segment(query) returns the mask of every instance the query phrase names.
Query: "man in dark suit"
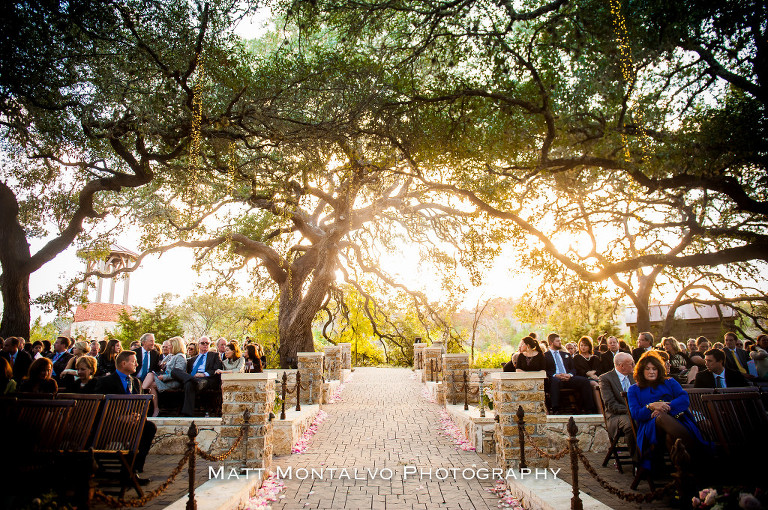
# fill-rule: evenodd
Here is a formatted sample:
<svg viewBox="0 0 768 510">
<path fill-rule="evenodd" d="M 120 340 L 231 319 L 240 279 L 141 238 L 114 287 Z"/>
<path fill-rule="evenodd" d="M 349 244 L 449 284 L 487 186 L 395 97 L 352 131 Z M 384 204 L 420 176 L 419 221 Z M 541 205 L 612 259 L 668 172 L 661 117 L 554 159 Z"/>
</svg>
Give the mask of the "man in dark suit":
<svg viewBox="0 0 768 510">
<path fill-rule="evenodd" d="M 184 384 L 184 401 L 181 414 L 184 416 L 193 416 L 197 393 L 198 391 L 216 384 L 220 382 L 220 377 L 214 373 L 218 369 L 222 369 L 223 365 L 219 357 L 216 352 L 209 352 L 210 339 L 204 335 L 198 342 L 198 346 L 199 352 L 198 356 L 191 358 L 187 361 L 187 368 L 186 372 L 174 368 L 171 373 L 172 377 Z"/>
<path fill-rule="evenodd" d="M 747 366 L 748 368 L 749 356 L 745 350 L 737 347 L 737 335 L 733 332 L 727 332 L 724 336 L 724 343 L 725 345 L 723 351 L 725 355 L 725 367 L 731 370 L 739 371 L 743 377 L 748 378 L 753 377 L 748 373 Z"/>
<path fill-rule="evenodd" d="M 142 394 L 141 382 L 131 375 L 136 372 L 137 363 L 135 351 L 127 350 L 119 353 L 115 360 L 116 371 L 97 379 L 95 392 L 106 394 Z M 134 470 L 138 473 L 143 471 L 146 458 L 157 430 L 155 424 L 147 419 L 142 432 L 134 465 Z M 150 482 L 150 478 L 142 478 L 137 476 L 139 483 L 145 485 Z"/>
<path fill-rule="evenodd" d="M 558 334 L 553 333 L 548 336 L 549 349 L 545 354 L 546 370 L 552 413 L 556 415 L 559 411 L 560 388 L 573 388 L 579 392 L 586 412 L 591 413 L 597 412 L 590 383 L 587 378 L 574 375 L 573 357 L 566 351 L 561 350 L 561 340 Z"/>
<path fill-rule="evenodd" d="M 149 372 L 160 372 L 159 364 L 160 360 L 159 354 L 155 349 L 155 338 L 153 333 L 146 333 L 141 336 L 140 341 L 141 346 L 132 351 L 136 353 L 137 367 L 137 372 L 132 375 L 143 382 Z"/>
<path fill-rule="evenodd" d="M 625 434 L 631 453 L 635 445 L 635 441 L 633 436 L 631 420 L 628 413 L 628 409 L 622 393 L 627 391 L 634 382 L 633 375 L 634 362 L 631 354 L 620 352 L 614 356 L 614 369 L 602 374 L 599 379 L 600 390 L 603 401 L 608 431 L 612 439 L 616 436 L 620 429 Z"/>
<path fill-rule="evenodd" d="M 614 336 L 609 336 L 606 342 L 608 347 L 607 351 L 600 354 L 600 372 L 601 374 L 609 372 L 614 369 L 614 357 L 619 351 L 619 340 Z"/>
<path fill-rule="evenodd" d="M 632 356 L 633 358 L 636 364 L 642 355 L 643 354 L 648 351 L 651 350 L 654 342 L 654 336 L 649 332 L 643 332 L 639 334 L 637 344 L 638 342 L 638 347 L 632 350 Z"/>
<path fill-rule="evenodd" d="M 58 380 L 61 373 L 66 367 L 68 362 L 74 355 L 67 351 L 72 343 L 68 336 L 58 336 L 53 347 L 53 352 L 50 359 L 53 361 L 53 369 L 52 376 Z"/>
<path fill-rule="evenodd" d="M 20 339 L 17 337 L 7 337 L 3 344 L 3 349 L 0 355 L 10 362 L 13 370 L 13 378 L 19 384 L 27 374 L 32 361 L 31 356 L 25 351 L 20 349 Z"/>
<path fill-rule="evenodd" d="M 739 371 L 730 369 L 725 366 L 726 356 L 723 351 L 716 349 L 710 349 L 705 354 L 705 362 L 707 369 L 699 372 L 696 376 L 694 384 L 694 388 L 720 388 L 749 386 L 750 384 L 744 376 Z"/>
</svg>

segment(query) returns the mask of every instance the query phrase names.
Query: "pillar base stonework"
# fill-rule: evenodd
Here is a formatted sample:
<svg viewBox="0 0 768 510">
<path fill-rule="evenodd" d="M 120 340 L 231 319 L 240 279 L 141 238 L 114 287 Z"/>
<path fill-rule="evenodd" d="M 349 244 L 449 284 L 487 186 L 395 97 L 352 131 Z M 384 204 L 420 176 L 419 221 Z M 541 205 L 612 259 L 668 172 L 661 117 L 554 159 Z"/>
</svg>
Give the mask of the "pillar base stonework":
<svg viewBox="0 0 768 510">
<path fill-rule="evenodd" d="M 469 354 L 461 353 L 454 354 L 442 354 L 443 368 L 443 379 L 446 386 L 445 397 L 447 403 L 452 404 L 464 403 L 464 397 L 463 380 L 464 374 L 469 368 Z M 469 390 L 469 375 L 467 372 L 467 385 Z"/>
<path fill-rule="evenodd" d="M 440 380 L 440 376 L 437 372 L 442 370 L 442 356 L 443 352 L 442 345 L 438 346 L 432 346 L 423 348 L 424 356 L 424 364 L 425 368 L 423 372 L 423 382 Z"/>
<path fill-rule="evenodd" d="M 297 352 L 298 362 L 298 369 L 301 375 L 302 386 L 308 385 L 310 381 L 310 374 L 312 383 L 312 391 L 311 395 L 313 404 L 322 404 L 322 391 L 323 385 L 322 376 L 322 372 L 324 353 L 320 352 Z M 308 390 L 306 391 L 302 389 L 301 394 L 301 403 L 310 403 L 309 399 L 310 395 Z"/>
<path fill-rule="evenodd" d="M 545 370 L 535 372 L 501 372 L 492 374 L 494 402 L 494 410 L 499 419 L 495 429 L 497 466 L 506 469 L 519 469 L 520 459 L 519 435 L 516 417 L 518 406 L 522 406 L 525 413 L 525 429 L 530 439 L 526 438 L 525 455 L 526 464 L 530 468 L 547 468 L 550 462 L 536 453 L 529 443 L 530 441 L 546 452 L 549 445 L 547 434 L 547 420 L 544 387 L 546 375 Z"/>
<path fill-rule="evenodd" d="M 351 343 L 340 343 L 336 344 L 341 348 L 341 369 L 352 370 L 352 354 Z"/>
<path fill-rule="evenodd" d="M 220 437 L 224 442 L 224 451 L 228 450 L 237 439 L 244 421 L 243 413 L 247 409 L 250 413 L 248 434 L 224 462 L 225 469 L 236 469 L 241 467 L 269 469 L 272 462 L 273 449 L 272 424 L 269 417 L 274 405 L 275 393 L 274 381 L 269 374 L 259 373 L 226 373 L 221 375 L 223 399 Z"/>
<path fill-rule="evenodd" d="M 414 343 L 414 347 L 413 370 L 419 370 L 424 368 L 423 355 L 423 349 L 428 345 L 425 343 Z"/>
<path fill-rule="evenodd" d="M 331 345 L 324 348 L 325 358 L 325 366 L 328 379 L 333 380 L 340 380 L 342 367 L 341 347 L 338 345 Z"/>
</svg>

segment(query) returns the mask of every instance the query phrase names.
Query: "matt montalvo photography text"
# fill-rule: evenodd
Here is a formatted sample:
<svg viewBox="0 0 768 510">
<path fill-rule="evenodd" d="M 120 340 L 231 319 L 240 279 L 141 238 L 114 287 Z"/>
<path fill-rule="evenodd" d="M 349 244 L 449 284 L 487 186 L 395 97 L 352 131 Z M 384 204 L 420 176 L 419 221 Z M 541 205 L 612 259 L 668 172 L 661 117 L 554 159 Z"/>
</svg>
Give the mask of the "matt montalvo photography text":
<svg viewBox="0 0 768 510">
<path fill-rule="evenodd" d="M 530 469 L 526 468 L 518 470 L 511 469 L 476 467 L 459 468 L 455 467 L 445 468 L 422 468 L 412 465 L 407 465 L 395 469 L 385 468 L 346 468 L 324 467 L 318 469 L 314 468 L 299 468 L 294 470 L 291 466 L 284 468 L 278 466 L 274 473 L 278 479 L 321 480 L 390 480 L 397 478 L 404 480 L 414 479 L 423 480 L 435 480 L 440 481 L 447 480 L 532 479 L 556 479 L 561 469 L 543 468 Z M 251 476 L 263 476 L 264 468 L 247 468 L 237 469 L 233 468 L 228 471 L 222 466 L 217 467 L 209 466 L 208 474 L 210 479 L 247 479 Z"/>
</svg>

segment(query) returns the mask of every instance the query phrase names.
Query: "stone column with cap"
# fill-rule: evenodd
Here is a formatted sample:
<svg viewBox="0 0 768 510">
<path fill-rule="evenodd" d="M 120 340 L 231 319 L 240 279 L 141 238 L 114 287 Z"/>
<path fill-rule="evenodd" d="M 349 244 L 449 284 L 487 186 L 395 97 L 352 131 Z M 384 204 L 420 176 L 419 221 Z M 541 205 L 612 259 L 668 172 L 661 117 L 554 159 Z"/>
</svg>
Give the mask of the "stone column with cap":
<svg viewBox="0 0 768 510">
<path fill-rule="evenodd" d="M 352 355 L 351 343 L 340 343 L 336 344 L 341 348 L 342 369 L 351 370 L 352 366 L 352 360 L 351 353 Z"/>
<path fill-rule="evenodd" d="M 533 372 L 497 372 L 492 374 L 494 403 L 494 410 L 498 418 L 495 428 L 497 467 L 505 469 L 519 469 L 520 457 L 519 437 L 517 418 L 518 407 L 522 406 L 524 413 L 525 429 L 530 437 L 525 440 L 525 457 L 528 468 L 545 468 L 549 466 L 549 461 L 535 453 L 531 445 L 531 441 L 538 447 L 546 451 L 548 445 L 544 382 L 546 377 L 545 371 Z"/>
<path fill-rule="evenodd" d="M 275 394 L 274 381 L 271 374 L 263 373 L 226 373 L 221 375 L 223 400 L 222 409 L 222 422 L 218 447 L 211 453 L 218 454 L 226 452 L 238 438 L 244 421 L 244 411 L 248 410 L 250 414 L 248 434 L 224 462 L 224 470 L 235 469 L 242 467 L 270 469 L 273 452 L 273 433 L 270 415 L 273 409 Z"/>
<path fill-rule="evenodd" d="M 439 376 L 436 372 L 441 371 L 442 367 L 442 358 L 443 350 L 442 343 L 436 342 L 430 346 L 423 349 L 424 357 L 424 361 L 423 382 L 432 381 L 437 381 Z"/>
<path fill-rule="evenodd" d="M 419 342 L 420 343 L 414 343 L 414 358 L 413 362 L 414 366 L 413 365 L 414 370 L 422 369 L 424 368 L 423 355 L 423 351 L 427 344 Z"/>
<path fill-rule="evenodd" d="M 342 361 L 341 358 L 341 347 L 337 345 L 329 345 L 324 348 L 325 358 L 325 365 L 329 380 L 341 380 Z"/>
<path fill-rule="evenodd" d="M 309 388 L 310 376 L 311 374 L 312 388 L 312 402 L 315 404 L 321 404 L 322 396 L 322 372 L 324 353 L 320 352 L 297 352 L 298 362 L 298 369 L 301 375 L 302 386 Z M 309 391 L 302 388 L 301 395 L 301 403 L 309 403 Z"/>
<path fill-rule="evenodd" d="M 443 378 L 446 389 L 446 403 L 452 404 L 464 403 L 463 376 L 469 367 L 469 354 L 463 353 L 456 353 L 454 354 L 443 354 Z M 467 383 L 469 386 L 469 375 L 467 372 Z"/>
</svg>

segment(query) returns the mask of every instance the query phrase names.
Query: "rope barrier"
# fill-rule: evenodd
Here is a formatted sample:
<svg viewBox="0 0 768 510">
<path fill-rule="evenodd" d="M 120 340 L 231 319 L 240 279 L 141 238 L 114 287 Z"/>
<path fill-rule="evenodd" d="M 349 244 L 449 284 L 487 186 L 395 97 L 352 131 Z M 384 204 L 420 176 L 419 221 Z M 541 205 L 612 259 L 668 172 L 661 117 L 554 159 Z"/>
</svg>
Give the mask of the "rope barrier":
<svg viewBox="0 0 768 510">
<path fill-rule="evenodd" d="M 206 452 L 199 448 L 199 446 L 195 445 L 195 450 L 198 455 L 204 459 L 210 461 L 215 462 L 219 462 L 224 460 L 228 458 L 234 451 L 241 441 L 244 435 L 245 431 L 244 425 L 240 430 L 240 434 L 239 435 L 228 451 L 219 455 L 212 455 Z"/>
<path fill-rule="evenodd" d="M 537 446 L 533 442 L 533 438 L 531 438 L 528 432 L 523 429 L 526 439 L 530 441 L 530 445 L 536 453 L 543 457 L 553 460 L 558 460 L 563 458 L 570 450 L 567 444 L 562 450 L 555 454 L 550 454 L 544 451 Z"/>
<path fill-rule="evenodd" d="M 676 486 L 673 480 L 663 487 L 654 490 L 645 494 L 625 491 L 614 486 L 600 476 L 585 456 L 583 451 L 579 448 L 576 453 L 589 474 L 607 491 L 623 500 L 631 502 L 650 502 L 656 499 L 660 499 L 665 493 L 669 492 Z"/>
</svg>

